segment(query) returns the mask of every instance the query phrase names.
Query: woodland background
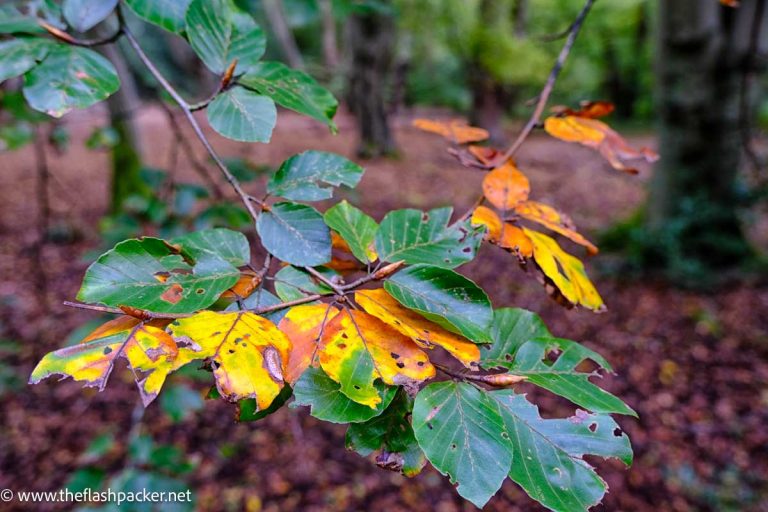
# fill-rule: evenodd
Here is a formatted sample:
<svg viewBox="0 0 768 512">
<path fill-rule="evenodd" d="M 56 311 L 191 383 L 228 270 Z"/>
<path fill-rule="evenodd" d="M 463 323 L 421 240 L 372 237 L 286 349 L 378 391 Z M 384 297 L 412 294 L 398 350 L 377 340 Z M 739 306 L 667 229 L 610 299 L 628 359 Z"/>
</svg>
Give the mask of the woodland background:
<svg viewBox="0 0 768 512">
<path fill-rule="evenodd" d="M 764 95 L 768 18 L 763 0 L 743 0 L 737 9 L 702 0 L 603 0 L 595 4 L 555 90 L 553 104 L 577 105 L 580 100 L 607 99 L 617 106 L 609 122 L 633 143 L 657 148 L 662 159 L 635 177 L 617 173 L 594 152 L 536 133 L 517 158 L 542 200 L 566 210 L 604 251 L 586 264 L 609 308 L 605 314 L 560 308 L 498 248 L 483 247 L 486 257 L 470 265 L 469 275 L 488 291 L 495 304 L 521 306 L 541 314 L 554 334 L 578 340 L 604 354 L 617 371 L 604 384 L 639 413 L 640 419 L 619 418 L 636 451 L 632 468 L 597 462 L 611 489 L 599 510 L 768 510 L 768 291 L 765 252 L 768 247 L 766 140 L 761 130 L 768 125 L 768 98 Z M 86 266 L 101 251 L 122 238 L 227 222 L 235 227 L 249 223 L 236 206 L 207 209 L 204 188 L 211 164 L 160 102 L 151 81 L 113 46 L 108 57 L 124 64 L 123 92 L 101 106 L 53 122 L 19 114 L 18 82 L 3 85 L 0 132 L 0 489 L 49 490 L 117 485 L 192 490 L 198 508 L 206 510 L 472 510 L 433 469 L 409 481 L 344 450 L 344 429 L 313 420 L 302 409 L 284 409 L 258 423 L 235 424 L 231 407 L 219 401 L 204 402 L 205 384 L 180 371 L 160 399 L 144 413 L 128 376 L 99 394 L 71 382 L 25 385 L 31 369 L 43 354 L 78 337 L 71 332 L 94 317 L 60 305 L 75 295 Z M 337 120 L 341 134 L 333 137 L 321 124 L 281 111 L 272 144 L 238 144 L 208 133 L 249 185 L 258 188 L 273 167 L 291 154 L 307 149 L 332 150 L 361 161 L 368 170 L 359 188 L 347 195 L 377 218 L 390 208 L 429 208 L 455 202 L 459 211 L 471 205 L 483 175 L 459 167 L 439 139 L 410 126 L 415 117 L 467 117 L 507 144 L 519 129 L 561 46 L 560 37 L 582 5 L 580 0 L 405 0 L 356 2 L 349 0 L 256 0 L 239 2 L 257 15 L 271 35 L 267 57 L 304 68 L 346 100 Z M 152 54 L 191 97 L 203 98 L 217 84 L 179 39 L 142 24 Z M 487 510 L 532 510 L 536 506 L 508 482 Z M 563 402 L 539 392 L 543 413 L 553 416 L 573 411 Z"/>
</svg>

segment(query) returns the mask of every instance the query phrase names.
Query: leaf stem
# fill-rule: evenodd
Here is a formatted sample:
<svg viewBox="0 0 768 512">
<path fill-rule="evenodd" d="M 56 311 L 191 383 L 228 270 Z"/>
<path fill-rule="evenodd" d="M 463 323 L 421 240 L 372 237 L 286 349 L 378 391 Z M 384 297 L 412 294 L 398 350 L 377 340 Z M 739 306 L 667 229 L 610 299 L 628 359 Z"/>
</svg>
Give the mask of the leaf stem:
<svg viewBox="0 0 768 512">
<path fill-rule="evenodd" d="M 94 47 L 109 44 L 115 42 L 123 33 L 123 23 L 114 34 L 103 38 L 89 40 L 76 38 L 64 31 L 59 29 L 43 20 L 37 20 L 38 24 L 50 34 L 56 38 L 71 45 L 83 47 Z"/>
</svg>

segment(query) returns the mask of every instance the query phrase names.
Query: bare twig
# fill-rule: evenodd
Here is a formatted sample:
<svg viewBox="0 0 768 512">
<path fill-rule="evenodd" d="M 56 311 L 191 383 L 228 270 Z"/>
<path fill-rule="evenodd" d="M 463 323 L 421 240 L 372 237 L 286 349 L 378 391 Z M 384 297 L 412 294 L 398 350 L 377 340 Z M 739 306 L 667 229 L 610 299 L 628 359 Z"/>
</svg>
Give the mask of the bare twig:
<svg viewBox="0 0 768 512">
<path fill-rule="evenodd" d="M 549 75 L 544 87 L 539 95 L 534 111 L 530 118 L 516 139 L 503 155 L 495 162 L 498 166 L 514 155 L 536 126 L 540 123 L 541 117 L 552 92 L 557 79 L 571 51 L 582 26 L 588 14 L 596 0 L 587 0 L 571 26 L 565 43 L 559 54 L 555 64 Z"/>
<path fill-rule="evenodd" d="M 103 38 L 89 40 L 76 38 L 66 32 L 59 29 L 43 20 L 37 20 L 38 24 L 54 37 L 62 41 L 75 46 L 86 47 L 93 47 L 113 43 L 123 34 L 123 26 L 122 24 L 115 33 Z"/>
<path fill-rule="evenodd" d="M 519 375 L 515 375 L 507 372 L 494 374 L 477 374 L 464 371 L 457 371 L 445 366 L 436 363 L 432 363 L 436 368 L 447 375 L 453 378 L 470 382 L 481 383 L 491 386 L 498 387 L 505 387 L 525 381 L 527 377 Z"/>
<path fill-rule="evenodd" d="M 311 267 L 305 267 L 306 271 L 336 292 L 339 296 L 344 294 L 343 290 L 339 287 L 340 285 L 327 278 L 315 269 Z"/>
<path fill-rule="evenodd" d="M 212 146 L 185 99 L 179 93 L 168 81 L 144 52 L 136 38 L 124 22 L 121 15 L 120 19 L 124 34 L 129 43 L 143 64 L 163 88 L 180 107 L 197 137 L 225 178 L 238 195 L 254 222 L 258 217 L 258 213 L 249 199 L 249 195 L 245 192 L 237 179 L 231 172 Z"/>
</svg>

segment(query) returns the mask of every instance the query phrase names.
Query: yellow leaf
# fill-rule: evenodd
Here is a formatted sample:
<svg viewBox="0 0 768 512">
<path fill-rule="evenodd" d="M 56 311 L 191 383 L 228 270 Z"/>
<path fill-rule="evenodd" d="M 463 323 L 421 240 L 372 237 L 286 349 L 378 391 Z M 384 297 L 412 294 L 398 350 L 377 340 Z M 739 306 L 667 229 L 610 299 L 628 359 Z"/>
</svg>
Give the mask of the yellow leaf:
<svg viewBox="0 0 768 512">
<path fill-rule="evenodd" d="M 468 368 L 479 361 L 480 353 L 477 345 L 456 334 L 452 333 L 433 323 L 417 313 L 403 306 L 383 289 L 374 290 L 363 290 L 355 293 L 355 298 L 358 304 L 367 312 L 414 341 L 420 346 L 431 349 L 435 346 L 440 346 L 461 362 Z"/>
<path fill-rule="evenodd" d="M 493 210 L 483 206 L 478 206 L 473 213 L 471 220 L 472 225 L 484 225 L 487 229 L 486 237 L 492 243 L 496 244 L 517 254 L 518 258 L 525 258 L 533 256 L 532 246 L 530 241 L 520 228 L 508 223 L 504 223 Z"/>
<path fill-rule="evenodd" d="M 478 142 L 488 139 L 489 134 L 485 129 L 470 126 L 462 121 L 456 120 L 445 122 L 426 119 L 417 119 L 412 122 L 415 127 L 425 131 L 438 134 L 457 144 L 462 144 L 470 142 Z"/>
<path fill-rule="evenodd" d="M 559 292 L 572 304 L 578 304 L 595 311 L 602 311 L 605 307 L 602 299 L 586 274 L 582 262 L 564 251 L 553 238 L 538 232 L 523 228 L 524 232 L 532 242 L 534 259 L 545 276 L 550 279 Z"/>
<path fill-rule="evenodd" d="M 527 201 L 520 204 L 515 207 L 515 213 L 526 219 L 540 224 L 570 239 L 576 243 L 587 248 L 590 254 L 597 254 L 598 248 L 583 236 L 577 232 L 570 218 L 550 206 L 534 201 Z"/>
<path fill-rule="evenodd" d="M 616 132 L 606 124 L 596 119 L 574 115 L 565 115 L 546 118 L 544 126 L 546 131 L 554 137 L 569 142 L 575 142 L 598 150 L 605 159 L 616 169 L 632 174 L 637 174 L 637 170 L 627 165 L 626 161 L 641 159 L 651 162 L 658 160 L 658 154 L 648 148 L 634 149 Z"/>
<path fill-rule="evenodd" d="M 142 380 L 137 375 L 137 384 L 145 406 L 152 402 L 159 392 L 169 372 L 173 370 L 173 363 L 179 351 L 174 341 L 162 328 L 166 322 L 147 324 L 129 316 L 122 316 L 105 323 L 92 332 L 79 344 L 63 348 L 48 354 L 38 363 L 30 378 L 30 382 L 34 384 L 54 374 L 72 377 L 75 381 L 83 381 L 88 386 L 104 388 L 118 358 L 125 358 L 134 372 L 139 371 L 143 373 Z"/>
<path fill-rule="evenodd" d="M 178 344 L 186 343 L 186 347 L 180 348 L 176 368 L 194 360 L 209 359 L 221 397 L 233 402 L 247 398 L 255 398 L 259 409 L 266 409 L 280 392 L 284 384 L 285 364 L 289 360 L 290 340 L 270 321 L 253 313 L 245 312 L 219 313 L 210 311 L 202 311 L 190 317 L 174 321 L 168 328 Z"/>
<path fill-rule="evenodd" d="M 514 163 L 508 161 L 507 163 L 488 172 L 484 178 L 482 185 L 483 191 L 486 198 L 491 204 L 500 210 L 504 211 L 512 209 L 520 202 L 527 200 L 530 189 L 528 178 L 515 167 Z"/>
<path fill-rule="evenodd" d="M 374 408 L 382 401 L 374 384 L 375 379 L 381 379 L 383 383 L 393 385 L 406 385 L 425 380 L 435 376 L 435 369 L 424 352 L 410 339 L 369 314 L 359 311 L 344 310 L 333 318 L 326 326 L 322 337 L 319 358 L 321 367 L 330 378 L 339 383 L 341 392 L 353 401 Z"/>
<path fill-rule="evenodd" d="M 291 347 L 284 378 L 287 383 L 294 383 L 312 363 L 319 346 L 319 338 L 322 330 L 340 311 L 332 305 L 318 304 L 316 305 L 302 305 L 291 308 L 278 325 L 279 329 L 288 337 L 291 343 Z"/>
</svg>

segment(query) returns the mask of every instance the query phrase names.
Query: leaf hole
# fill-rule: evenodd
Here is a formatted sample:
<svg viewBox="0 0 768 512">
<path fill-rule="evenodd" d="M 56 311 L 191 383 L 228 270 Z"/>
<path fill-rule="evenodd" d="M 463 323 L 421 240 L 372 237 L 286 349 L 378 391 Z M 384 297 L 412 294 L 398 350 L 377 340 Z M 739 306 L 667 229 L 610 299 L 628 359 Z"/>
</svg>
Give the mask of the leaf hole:
<svg viewBox="0 0 768 512">
<path fill-rule="evenodd" d="M 620 437 L 623 435 L 623 431 L 618 427 L 616 427 L 613 431 L 613 435 L 616 437 Z"/>
<path fill-rule="evenodd" d="M 339 349 L 343 349 L 347 348 L 347 345 L 344 343 L 338 343 L 337 346 Z"/>
<path fill-rule="evenodd" d="M 588 426 L 588 427 L 590 431 L 594 433 L 595 432 L 597 431 L 597 423 L 593 423 Z"/>
<path fill-rule="evenodd" d="M 423 367 L 425 364 L 426 363 L 422 361 L 418 361 L 417 364 L 419 367 Z"/>
<path fill-rule="evenodd" d="M 455 450 L 457 449 L 457 445 L 454 443 L 452 444 L 451 445 L 451 450 Z"/>
<path fill-rule="evenodd" d="M 390 354 L 393 359 L 397 359 L 401 356 L 399 354 L 392 352 Z"/>
<path fill-rule="evenodd" d="M 197 294 L 200 295 L 206 292 L 205 291 L 203 288 L 198 288 L 196 291 Z"/>
<path fill-rule="evenodd" d="M 105 347 L 103 353 L 105 355 L 107 355 L 111 353 L 113 349 L 110 347 Z"/>
<path fill-rule="evenodd" d="M 502 438 L 505 439 L 509 439 L 510 437 L 508 433 L 506 432 L 502 432 L 501 435 Z"/>
<path fill-rule="evenodd" d="M 358 385 L 354 385 L 354 387 L 353 385 L 354 389 L 359 390 L 362 388 Z"/>
<path fill-rule="evenodd" d="M 426 426 L 431 430 L 433 430 L 433 428 L 432 424 L 428 422 L 427 424 L 426 422 Z"/>
<path fill-rule="evenodd" d="M 403 367 L 404 369 L 405 365 L 403 362 L 397 362 L 396 365 L 397 367 L 402 369 Z"/>
</svg>

